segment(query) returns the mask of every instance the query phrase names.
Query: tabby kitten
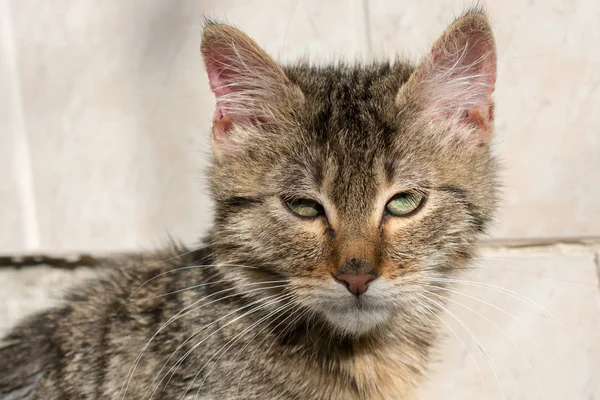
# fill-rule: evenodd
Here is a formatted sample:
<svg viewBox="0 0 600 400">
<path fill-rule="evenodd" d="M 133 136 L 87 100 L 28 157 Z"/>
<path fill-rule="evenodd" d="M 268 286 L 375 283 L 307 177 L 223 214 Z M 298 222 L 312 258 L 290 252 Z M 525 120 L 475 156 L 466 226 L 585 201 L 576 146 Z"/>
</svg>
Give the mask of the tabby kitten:
<svg viewBox="0 0 600 400">
<path fill-rule="evenodd" d="M 432 326 L 443 303 L 437 295 L 453 271 L 466 265 L 494 210 L 496 195 L 496 166 L 489 149 L 492 132 L 496 53 L 491 29 L 483 12 L 474 9 L 456 20 L 433 46 L 432 52 L 416 67 L 400 59 L 392 63 L 280 66 L 245 34 L 228 25 L 207 23 L 200 46 L 211 86 L 217 100 L 213 119 L 211 188 L 216 204 L 214 225 L 202 248 L 191 251 L 178 248 L 109 265 L 104 278 L 75 290 L 63 306 L 39 314 L 17 326 L 3 341 L 0 348 L 0 399 L 389 399 L 413 399 L 426 370 L 429 348 L 435 339 Z"/>
</svg>

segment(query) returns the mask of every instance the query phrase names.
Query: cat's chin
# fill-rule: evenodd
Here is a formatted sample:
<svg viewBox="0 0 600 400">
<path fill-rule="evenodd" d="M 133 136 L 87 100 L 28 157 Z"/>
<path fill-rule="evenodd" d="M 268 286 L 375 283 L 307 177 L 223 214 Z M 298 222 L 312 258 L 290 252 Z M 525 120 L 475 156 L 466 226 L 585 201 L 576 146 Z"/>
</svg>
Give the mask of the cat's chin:
<svg viewBox="0 0 600 400">
<path fill-rule="evenodd" d="M 361 336 L 373 331 L 376 327 L 387 323 L 390 317 L 390 312 L 385 309 L 380 309 L 376 310 L 372 309 L 367 310 L 356 307 L 349 307 L 345 309 L 330 309 L 323 312 L 326 320 L 338 331 L 343 334 L 354 336 Z"/>
</svg>

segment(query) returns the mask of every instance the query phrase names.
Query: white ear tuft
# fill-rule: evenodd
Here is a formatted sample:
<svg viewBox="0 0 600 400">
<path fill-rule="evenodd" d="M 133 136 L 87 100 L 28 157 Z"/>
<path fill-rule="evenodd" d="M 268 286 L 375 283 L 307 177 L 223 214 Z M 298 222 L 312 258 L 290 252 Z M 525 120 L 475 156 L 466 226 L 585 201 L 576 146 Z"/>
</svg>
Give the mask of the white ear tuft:
<svg viewBox="0 0 600 400">
<path fill-rule="evenodd" d="M 480 140 L 487 141 L 491 135 L 493 119 L 493 103 L 492 99 L 496 78 L 496 51 L 492 32 L 485 15 L 479 12 L 472 12 L 456 20 L 434 44 L 430 54 L 417 69 L 400 91 L 398 101 L 408 100 L 418 103 L 427 114 L 427 118 L 466 125 L 475 129 Z"/>
<path fill-rule="evenodd" d="M 211 88 L 216 97 L 217 105 L 213 118 L 213 136 L 217 141 L 226 139 L 227 134 L 235 125 L 254 124 L 259 123 L 273 116 L 277 108 L 281 106 L 293 86 L 286 76 L 284 72 L 265 51 L 260 48 L 255 42 L 242 32 L 228 25 L 208 23 L 204 30 L 201 47 L 201 51 L 205 64 Z"/>
</svg>

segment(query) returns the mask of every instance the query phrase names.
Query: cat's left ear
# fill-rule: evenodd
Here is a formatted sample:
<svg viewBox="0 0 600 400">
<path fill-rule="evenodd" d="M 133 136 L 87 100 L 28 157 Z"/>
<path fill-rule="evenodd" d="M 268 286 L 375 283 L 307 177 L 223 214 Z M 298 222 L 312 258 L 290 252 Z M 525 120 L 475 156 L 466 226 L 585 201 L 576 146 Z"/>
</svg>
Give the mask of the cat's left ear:
<svg viewBox="0 0 600 400">
<path fill-rule="evenodd" d="M 434 44 L 431 52 L 416 70 L 399 92 L 396 103 L 410 102 L 418 105 L 429 121 L 440 121 L 469 128 L 471 133 L 469 139 L 474 139 L 479 145 L 488 143 L 492 136 L 494 113 L 492 94 L 494 90 L 496 78 L 496 65 L 497 59 L 493 34 L 485 14 L 479 11 L 472 11 L 457 19 Z"/>
<path fill-rule="evenodd" d="M 248 129 L 259 125 L 280 122 L 285 119 L 286 110 L 293 108 L 303 96 L 299 88 L 292 84 L 280 66 L 248 36 L 230 25 L 208 22 L 204 29 L 201 47 L 201 51 L 205 64 L 211 88 L 216 98 L 216 108 L 213 118 L 213 140 L 220 149 L 231 149 L 244 139 L 242 133 L 252 131 Z"/>
</svg>

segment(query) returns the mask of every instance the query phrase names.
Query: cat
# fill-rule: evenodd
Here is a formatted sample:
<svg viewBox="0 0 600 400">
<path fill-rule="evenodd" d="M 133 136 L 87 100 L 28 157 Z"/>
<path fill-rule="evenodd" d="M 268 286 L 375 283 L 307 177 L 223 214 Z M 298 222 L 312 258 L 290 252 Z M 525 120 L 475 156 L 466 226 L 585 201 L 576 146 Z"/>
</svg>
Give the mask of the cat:
<svg viewBox="0 0 600 400">
<path fill-rule="evenodd" d="M 493 94 L 496 77 L 496 52 L 492 30 L 484 12 L 475 8 L 456 18 L 417 66 L 403 60 L 357 64 L 310 65 L 304 62 L 281 67 L 248 36 L 230 25 L 206 22 L 200 49 L 216 101 L 211 140 L 213 159 L 209 174 L 211 192 L 216 204 L 214 223 L 202 246 L 191 250 L 180 246 L 107 264 L 101 278 L 74 289 L 64 304 L 23 321 L 0 343 L 0 399 L 380 399 L 414 399 L 427 370 L 430 349 L 436 338 L 434 326 L 444 302 L 437 295 L 475 254 L 477 242 L 491 222 L 497 203 L 497 163 L 489 148 L 493 133 Z"/>
</svg>

